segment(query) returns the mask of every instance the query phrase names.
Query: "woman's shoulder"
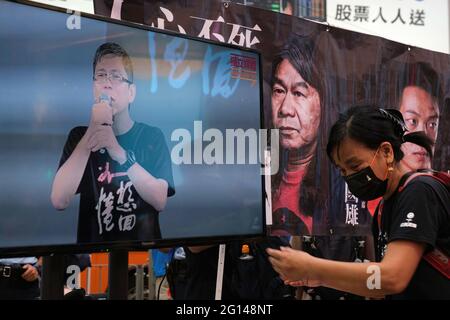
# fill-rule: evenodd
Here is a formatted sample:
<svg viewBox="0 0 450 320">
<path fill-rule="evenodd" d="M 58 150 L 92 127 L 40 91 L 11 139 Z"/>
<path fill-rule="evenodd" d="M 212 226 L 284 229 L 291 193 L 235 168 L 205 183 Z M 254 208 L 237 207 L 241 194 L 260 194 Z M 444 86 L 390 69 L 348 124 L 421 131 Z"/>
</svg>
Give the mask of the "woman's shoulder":
<svg viewBox="0 0 450 320">
<path fill-rule="evenodd" d="M 404 186 L 404 190 L 411 192 L 411 190 L 416 191 L 421 191 L 423 192 L 429 190 L 429 191 L 434 190 L 440 193 L 448 193 L 448 186 L 442 181 L 436 177 L 432 173 L 428 174 L 419 175 L 415 177 Z"/>
<path fill-rule="evenodd" d="M 446 211 L 450 212 L 450 193 L 448 187 L 441 181 L 431 175 L 422 175 L 415 177 L 400 188 L 396 196 L 396 204 L 405 205 L 408 203 L 413 203 L 418 206 L 429 206 L 428 203 L 433 205 L 440 203 L 442 204 Z"/>
</svg>

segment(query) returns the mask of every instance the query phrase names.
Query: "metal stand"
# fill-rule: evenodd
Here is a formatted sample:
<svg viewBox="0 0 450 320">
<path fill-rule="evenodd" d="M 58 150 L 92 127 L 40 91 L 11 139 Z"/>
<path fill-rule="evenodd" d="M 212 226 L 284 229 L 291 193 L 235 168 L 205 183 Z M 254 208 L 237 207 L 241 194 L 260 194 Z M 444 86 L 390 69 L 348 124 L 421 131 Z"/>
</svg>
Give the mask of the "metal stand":
<svg viewBox="0 0 450 320">
<path fill-rule="evenodd" d="M 225 244 L 221 244 L 219 248 L 218 267 L 217 272 L 216 285 L 215 300 L 221 300 L 222 298 L 223 277 L 224 270 L 225 254 L 226 245 Z"/>
<path fill-rule="evenodd" d="M 136 296 L 136 300 L 143 300 L 144 298 L 144 269 L 143 265 L 138 265 L 136 266 L 135 281 L 135 286 Z"/>
<path fill-rule="evenodd" d="M 108 300 L 127 300 L 128 296 L 128 251 L 124 250 L 118 250 L 109 252 L 109 260 L 108 295 Z"/>
<path fill-rule="evenodd" d="M 147 276 L 148 286 L 148 299 L 150 300 L 154 300 L 158 297 L 156 297 L 157 293 L 157 289 L 155 285 L 156 281 L 153 268 L 153 263 L 152 250 L 156 250 L 158 249 L 154 249 L 147 251 L 149 252 L 148 257 L 149 257 L 148 261 L 148 272 Z"/>
<path fill-rule="evenodd" d="M 266 216 L 266 225 L 270 227 L 273 223 L 272 218 L 272 201 L 271 180 L 271 155 L 269 150 L 265 150 L 264 153 L 264 168 L 265 190 L 265 196 L 266 202 L 265 200 Z"/>
<path fill-rule="evenodd" d="M 42 259 L 42 268 L 41 291 L 41 300 L 62 300 L 64 296 L 64 272 L 65 274 L 64 265 L 64 255 L 54 255 L 52 256 L 44 256 Z"/>
</svg>

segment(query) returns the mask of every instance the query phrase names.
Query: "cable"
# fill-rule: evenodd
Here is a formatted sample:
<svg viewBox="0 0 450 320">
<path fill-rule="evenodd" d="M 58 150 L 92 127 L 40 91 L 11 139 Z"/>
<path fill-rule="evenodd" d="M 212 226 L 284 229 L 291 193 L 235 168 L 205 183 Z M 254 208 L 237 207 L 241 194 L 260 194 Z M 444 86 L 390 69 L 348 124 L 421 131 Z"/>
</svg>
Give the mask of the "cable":
<svg viewBox="0 0 450 320">
<path fill-rule="evenodd" d="M 157 299 L 155 300 L 160 300 L 160 292 L 162 285 L 162 284 L 164 281 L 166 277 L 166 273 L 165 273 L 158 287 L 157 294 Z"/>
<path fill-rule="evenodd" d="M 158 287 L 157 293 L 156 300 L 160 300 L 160 291 L 163 283 L 166 278 L 168 266 L 168 263 L 166 266 L 166 270 L 162 279 Z M 176 249 L 174 247 L 172 250 L 170 261 L 169 264 L 174 258 L 174 257 Z"/>
</svg>

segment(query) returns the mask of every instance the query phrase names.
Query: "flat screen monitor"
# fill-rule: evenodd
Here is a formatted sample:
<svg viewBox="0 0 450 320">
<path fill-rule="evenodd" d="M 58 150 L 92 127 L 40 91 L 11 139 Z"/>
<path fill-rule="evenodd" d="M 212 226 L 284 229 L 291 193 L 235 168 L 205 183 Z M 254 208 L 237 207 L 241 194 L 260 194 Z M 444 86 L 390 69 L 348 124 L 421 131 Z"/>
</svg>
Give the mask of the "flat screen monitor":
<svg viewBox="0 0 450 320">
<path fill-rule="evenodd" d="M 262 236 L 265 232 L 264 178 L 261 169 L 262 115 L 261 73 L 260 54 L 255 51 L 162 31 L 139 25 L 33 3 L 0 0 L 0 255 L 17 255 L 33 252 L 82 251 L 107 250 L 118 247 L 137 248 L 166 246 Z"/>
</svg>

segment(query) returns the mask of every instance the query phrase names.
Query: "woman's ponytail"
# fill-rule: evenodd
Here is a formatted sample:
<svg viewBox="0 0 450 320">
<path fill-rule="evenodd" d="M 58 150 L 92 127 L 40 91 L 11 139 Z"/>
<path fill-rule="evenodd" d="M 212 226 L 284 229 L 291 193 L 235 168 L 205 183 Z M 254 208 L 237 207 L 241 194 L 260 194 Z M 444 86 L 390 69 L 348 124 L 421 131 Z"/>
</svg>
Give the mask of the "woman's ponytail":
<svg viewBox="0 0 450 320">
<path fill-rule="evenodd" d="M 432 140 L 422 131 L 418 132 L 414 132 L 408 133 L 403 136 L 403 142 L 409 142 L 420 146 L 424 148 L 428 153 L 430 157 L 430 159 L 432 159 L 433 153 L 432 149 L 434 144 Z"/>
</svg>

